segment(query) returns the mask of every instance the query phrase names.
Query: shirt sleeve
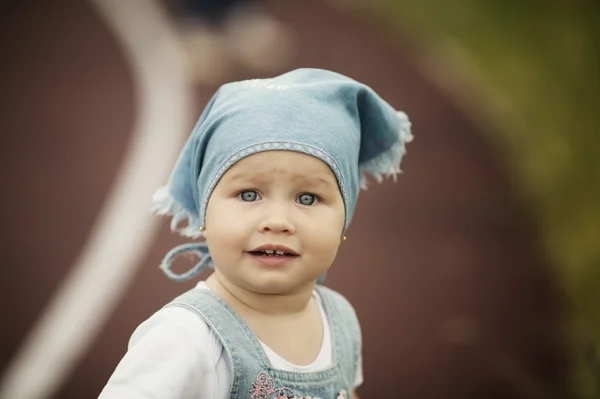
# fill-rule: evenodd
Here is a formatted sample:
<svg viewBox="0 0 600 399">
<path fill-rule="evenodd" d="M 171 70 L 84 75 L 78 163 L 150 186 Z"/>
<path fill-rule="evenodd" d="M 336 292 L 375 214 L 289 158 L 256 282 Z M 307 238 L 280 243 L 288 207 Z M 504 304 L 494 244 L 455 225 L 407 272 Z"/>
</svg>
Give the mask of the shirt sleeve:
<svg viewBox="0 0 600 399">
<path fill-rule="evenodd" d="M 356 329 L 357 341 L 354 343 L 357 347 L 356 351 L 358 352 L 356 357 L 357 359 L 355 380 L 353 389 L 356 390 L 359 386 L 363 384 L 364 379 L 363 370 L 363 360 L 362 351 L 363 347 L 362 342 L 362 331 L 358 317 L 354 311 L 356 325 Z"/>
<path fill-rule="evenodd" d="M 216 343 L 207 324 L 199 317 L 186 309 L 173 307 L 160 310 L 137 328 L 131 337 L 127 353 L 120 362 L 100 395 L 99 399 L 127 398 L 132 399 L 183 399 L 214 398 L 217 387 L 216 368 L 223 348 Z"/>
</svg>

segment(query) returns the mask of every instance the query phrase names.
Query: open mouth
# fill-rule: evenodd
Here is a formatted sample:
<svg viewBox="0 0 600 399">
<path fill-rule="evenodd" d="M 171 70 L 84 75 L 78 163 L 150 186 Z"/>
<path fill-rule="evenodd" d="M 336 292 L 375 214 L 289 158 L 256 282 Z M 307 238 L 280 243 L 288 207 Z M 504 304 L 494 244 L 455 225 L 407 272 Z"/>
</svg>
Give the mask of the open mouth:
<svg viewBox="0 0 600 399">
<path fill-rule="evenodd" d="M 250 251 L 249 253 L 256 256 L 281 257 L 293 257 L 298 256 L 298 255 L 283 251 L 277 250 L 258 250 L 256 251 Z"/>
</svg>

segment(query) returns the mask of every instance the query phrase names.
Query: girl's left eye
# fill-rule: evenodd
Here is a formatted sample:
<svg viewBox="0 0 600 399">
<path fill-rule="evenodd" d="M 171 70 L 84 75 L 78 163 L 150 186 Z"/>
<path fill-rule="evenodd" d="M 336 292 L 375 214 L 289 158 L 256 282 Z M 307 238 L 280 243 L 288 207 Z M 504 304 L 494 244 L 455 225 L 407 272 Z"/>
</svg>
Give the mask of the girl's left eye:
<svg viewBox="0 0 600 399">
<path fill-rule="evenodd" d="M 307 193 L 306 193 L 299 195 L 297 198 L 297 202 L 303 205 L 307 206 L 316 204 L 318 201 L 317 197 L 315 195 Z"/>
</svg>

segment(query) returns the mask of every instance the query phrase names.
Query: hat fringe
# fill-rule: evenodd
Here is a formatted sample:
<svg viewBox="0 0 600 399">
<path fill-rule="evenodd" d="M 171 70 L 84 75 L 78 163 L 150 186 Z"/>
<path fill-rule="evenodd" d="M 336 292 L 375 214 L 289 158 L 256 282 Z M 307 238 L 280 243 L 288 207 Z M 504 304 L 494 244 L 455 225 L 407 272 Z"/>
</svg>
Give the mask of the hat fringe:
<svg viewBox="0 0 600 399">
<path fill-rule="evenodd" d="M 153 196 L 153 203 L 152 210 L 154 214 L 172 216 L 171 224 L 170 227 L 173 232 L 176 232 L 185 237 L 197 238 L 202 236 L 202 232 L 200 230 L 201 224 L 198 216 L 196 216 L 191 213 L 178 202 L 172 195 L 168 187 L 163 187 L 158 189 Z M 184 221 L 187 222 L 183 227 L 178 226 Z"/>
<path fill-rule="evenodd" d="M 400 166 L 401 161 L 406 151 L 406 143 L 410 142 L 414 139 L 411 130 L 411 124 L 405 112 L 397 111 L 397 114 L 401 121 L 399 135 L 399 139 L 387 150 L 376 157 L 358 166 L 361 170 L 360 183 L 361 188 L 366 190 L 368 188 L 365 173 L 372 175 L 376 179 L 378 183 L 381 183 L 385 177 L 391 177 L 396 181 L 397 174 L 402 173 Z"/>
</svg>

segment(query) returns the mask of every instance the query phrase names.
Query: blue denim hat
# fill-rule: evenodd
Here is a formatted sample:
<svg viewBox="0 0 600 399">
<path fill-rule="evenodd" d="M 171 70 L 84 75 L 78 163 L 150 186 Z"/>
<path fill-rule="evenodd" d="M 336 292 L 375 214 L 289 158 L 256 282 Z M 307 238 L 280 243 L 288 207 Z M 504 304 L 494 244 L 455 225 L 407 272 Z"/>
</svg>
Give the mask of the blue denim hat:
<svg viewBox="0 0 600 399">
<path fill-rule="evenodd" d="M 355 208 L 360 188 L 366 186 L 364 173 L 368 173 L 380 181 L 386 176 L 395 177 L 400 172 L 399 165 L 405 150 L 405 143 L 411 141 L 410 124 L 406 115 L 395 110 L 369 87 L 347 77 L 330 71 L 315 69 L 298 69 L 271 79 L 257 79 L 230 83 L 222 86 L 207 105 L 180 155 L 167 186 L 158 190 L 154 197 L 154 211 L 159 214 L 172 215 L 171 229 L 185 236 L 196 238 L 202 235 L 199 227 L 204 226 L 208 202 L 215 187 L 228 169 L 243 158 L 259 152 L 281 150 L 301 152 L 315 157 L 326 163 L 334 173 L 345 205 L 345 231 L 350 224 Z M 171 279 L 186 280 L 198 274 L 211 260 L 205 243 L 191 243 L 174 248 L 165 258 L 161 267 Z M 170 265 L 174 258 L 184 252 L 196 252 L 203 258 L 193 269 L 181 275 L 171 272 Z M 183 221 L 188 221 L 184 227 L 179 226 Z"/>
</svg>

